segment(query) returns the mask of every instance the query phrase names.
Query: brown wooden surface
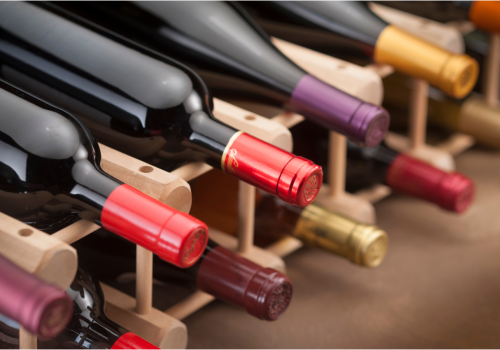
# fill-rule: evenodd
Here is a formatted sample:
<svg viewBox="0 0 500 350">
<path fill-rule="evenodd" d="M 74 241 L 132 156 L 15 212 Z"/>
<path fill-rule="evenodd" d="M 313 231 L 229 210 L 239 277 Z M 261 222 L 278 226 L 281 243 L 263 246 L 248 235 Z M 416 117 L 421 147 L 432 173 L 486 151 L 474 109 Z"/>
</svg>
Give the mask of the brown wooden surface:
<svg viewBox="0 0 500 350">
<path fill-rule="evenodd" d="M 256 320 L 241 310 L 219 302 L 212 303 L 184 320 L 189 330 L 188 347 L 195 348 L 442 348 L 478 348 L 500 347 L 500 153 L 475 148 L 457 157 L 457 168 L 475 180 L 477 185 L 477 200 L 465 215 L 459 216 L 445 212 L 430 204 L 407 197 L 392 195 L 375 205 L 379 226 L 388 232 L 390 239 L 388 255 L 380 267 L 373 270 L 360 268 L 342 259 L 315 249 L 302 248 L 285 259 L 288 273 L 294 283 L 294 296 L 290 308 L 281 320 L 272 323 Z"/>
</svg>

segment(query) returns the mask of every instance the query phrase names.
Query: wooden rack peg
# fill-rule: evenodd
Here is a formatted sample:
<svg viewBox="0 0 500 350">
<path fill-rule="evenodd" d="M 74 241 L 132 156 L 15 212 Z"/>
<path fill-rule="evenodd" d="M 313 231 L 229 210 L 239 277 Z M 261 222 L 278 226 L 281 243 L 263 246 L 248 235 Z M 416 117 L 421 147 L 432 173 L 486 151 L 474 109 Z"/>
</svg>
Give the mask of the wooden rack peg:
<svg viewBox="0 0 500 350">
<path fill-rule="evenodd" d="M 153 253 L 150 251 L 138 245 L 136 248 L 137 253 L 136 258 L 136 271 L 137 275 L 136 286 L 136 312 L 141 315 L 145 315 L 150 313 L 152 309 L 152 300 L 153 268 Z"/>
<path fill-rule="evenodd" d="M 443 48 L 450 52 L 458 54 L 464 53 L 465 45 L 460 31 L 453 27 L 445 24 L 434 21 L 382 5 L 370 2 L 369 7 L 373 12 L 389 23 L 394 25 L 410 33 L 435 45 Z"/>
<path fill-rule="evenodd" d="M 499 84 L 500 74 L 500 33 L 490 33 L 489 48 L 488 54 L 485 59 L 485 67 L 483 75 L 484 82 L 483 85 L 483 89 L 486 100 L 486 102 L 490 107 L 494 107 L 498 105 Z"/>
<path fill-rule="evenodd" d="M 36 349 L 37 347 L 37 336 L 29 332 L 21 325 L 20 324 L 19 331 L 19 348 L 22 349 Z"/>
<path fill-rule="evenodd" d="M 253 245 L 254 239 L 254 229 L 255 207 L 255 187 L 242 181 L 239 181 L 238 206 L 239 223 L 238 230 L 238 252 L 243 253 L 247 253 Z"/>
<path fill-rule="evenodd" d="M 106 313 L 109 318 L 132 332 L 137 334 L 147 341 L 163 349 L 181 349 L 186 347 L 187 343 L 187 330 L 185 325 L 177 319 L 153 308 L 147 314 L 143 315 L 135 313 L 137 300 L 103 283 L 101 283 L 106 301 Z"/>
<path fill-rule="evenodd" d="M 427 102 L 429 85 L 427 81 L 420 79 L 413 79 L 413 83 L 410 101 L 410 123 L 409 127 L 410 143 L 410 149 L 413 150 L 420 148 L 425 144 L 426 137 L 427 117 Z"/>
<path fill-rule="evenodd" d="M 69 287 L 75 276 L 77 269 L 77 254 L 75 249 L 69 245 L 47 234 L 8 216 L 0 212 L 0 254 L 12 261 L 19 266 L 29 272 L 49 282 L 58 286 L 64 290 Z"/>
<path fill-rule="evenodd" d="M 122 153 L 104 145 L 99 144 L 101 150 L 102 160 L 101 165 L 104 171 L 121 181 L 137 189 L 155 199 L 181 211 L 185 212 L 189 212 L 192 202 L 191 193 L 189 185 L 182 179 L 147 163 Z"/>
</svg>

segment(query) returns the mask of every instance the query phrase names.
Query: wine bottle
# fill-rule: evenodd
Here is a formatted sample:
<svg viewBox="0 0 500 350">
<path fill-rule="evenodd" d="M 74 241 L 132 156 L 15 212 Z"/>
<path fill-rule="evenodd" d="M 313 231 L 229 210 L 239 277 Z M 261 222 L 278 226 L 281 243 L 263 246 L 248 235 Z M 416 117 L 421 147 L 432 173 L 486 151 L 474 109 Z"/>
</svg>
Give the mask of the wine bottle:
<svg viewBox="0 0 500 350">
<path fill-rule="evenodd" d="M 432 85 L 437 87 L 450 96 L 461 98 L 468 94 L 474 86 L 478 75 L 478 63 L 469 56 L 452 54 L 420 39 L 396 27 L 389 24 L 376 15 L 363 3 L 354 1 L 344 2 L 330 1 L 326 2 L 314 1 L 272 1 L 259 3 L 244 3 L 249 6 L 259 11 L 260 15 L 279 21 L 286 21 L 302 26 L 320 29 L 336 33 L 373 47 L 373 57 L 375 62 L 392 65 L 396 70 L 417 78 L 425 79 Z"/>
<path fill-rule="evenodd" d="M 389 116 L 383 108 L 366 103 L 331 86 L 312 76 L 300 68 L 283 55 L 271 42 L 265 33 L 253 22 L 239 5 L 213 1 L 215 2 L 183 2 L 91 3 L 63 3 L 62 6 L 135 41 L 142 43 L 191 65 L 207 83 L 216 96 L 223 96 L 223 92 L 238 94 L 245 90 L 245 98 L 263 98 L 281 106 L 285 106 L 301 114 L 326 128 L 342 133 L 355 141 L 372 146 L 377 144 L 383 139 L 389 123 Z"/>
<path fill-rule="evenodd" d="M 498 33 L 500 32 L 500 4 L 495 1 L 455 1 L 454 3 L 461 7 L 467 8 L 468 12 L 468 16 L 470 21 L 478 28 L 487 31 L 487 32 Z"/>
<path fill-rule="evenodd" d="M 261 191 L 257 191 L 255 211 L 254 240 L 256 245 L 264 248 L 287 236 L 292 236 L 300 240 L 306 245 L 318 248 L 343 257 L 360 266 L 373 267 L 380 265 L 386 255 L 388 242 L 388 236 L 384 231 L 373 225 L 366 225 L 329 210 L 314 203 L 303 209 L 292 206 Z M 192 184 L 193 198 L 192 214 L 206 221 L 211 227 L 236 236 L 238 225 L 237 213 L 238 193 L 238 183 L 226 175 L 209 172 L 196 179 Z"/>
<path fill-rule="evenodd" d="M 281 201 L 263 195 L 262 199 L 256 208 L 255 232 L 256 242 L 261 245 L 268 245 L 286 236 L 292 236 L 299 239 L 308 246 L 317 247 L 343 257 L 358 265 L 368 267 L 378 267 L 383 260 L 387 251 L 388 237 L 386 233 L 375 225 L 363 224 L 315 204 L 311 205 L 304 209 L 294 208 Z"/>
<path fill-rule="evenodd" d="M 434 203 L 446 210 L 462 213 L 471 205 L 474 197 L 474 185 L 472 180 L 457 172 L 447 173 L 430 165 L 405 154 L 398 153 L 382 145 L 375 148 L 363 149 L 354 144 L 350 143 L 348 147 L 348 157 L 362 159 L 374 163 L 374 168 L 378 170 L 383 179 L 382 183 L 384 183 L 395 191 Z"/>
<path fill-rule="evenodd" d="M 79 116 L 90 128 L 98 140 L 112 147 L 168 170 L 173 163 L 186 159 L 204 161 L 251 184 L 298 206 L 305 206 L 313 200 L 321 185 L 322 169 L 310 162 L 219 122 L 212 115 L 212 101 L 204 84 L 196 74 L 183 65 L 83 20 L 75 24 L 67 19 L 75 20 L 75 15 L 65 14 L 68 19 L 28 3 L 5 3 L 0 5 L 0 73 L 3 78 Z M 73 45 L 77 41 L 86 45 Z"/>
<path fill-rule="evenodd" d="M 243 308 L 250 314 L 260 319 L 271 321 L 278 319 L 286 311 L 292 296 L 292 284 L 289 278 L 280 272 L 270 268 L 264 268 L 209 240 L 203 255 L 197 263 L 188 269 L 180 269 L 165 263 L 154 257 L 153 278 L 166 283 L 184 285 L 205 292 L 223 301 Z M 130 243 L 103 230 L 99 230 L 73 244 L 79 252 L 79 258 L 101 281 L 109 281 L 126 272 L 135 272 L 135 251 Z M 101 268 L 106 265 L 106 269 Z"/>
<path fill-rule="evenodd" d="M 158 254 L 162 259 L 182 267 L 190 266 L 196 262 L 205 247 L 208 237 L 206 225 L 188 214 L 180 212 L 105 174 L 100 167 L 100 154 L 99 147 L 87 127 L 74 116 L 8 83 L 0 80 L 0 211 L 40 229 L 63 227 L 71 217 L 80 216 L 91 220 L 117 234 Z"/>
<path fill-rule="evenodd" d="M 458 102 L 448 98 L 438 90 L 430 88 L 428 96 L 428 120 L 430 124 L 443 126 L 450 130 L 468 134 L 474 137 L 478 143 L 500 150 L 500 108 L 488 105 L 483 97 L 477 94 L 473 94 L 466 99 L 460 104 Z M 383 79 L 385 95 L 384 104 L 388 110 L 393 111 L 401 110 L 406 112 L 407 107 L 410 100 L 411 87 L 411 83 L 408 78 L 395 74 Z M 400 124 L 406 126 L 407 122 L 407 117 Z"/>
<path fill-rule="evenodd" d="M 399 153 L 387 147 L 383 143 L 373 148 L 361 147 L 351 142 L 347 144 L 346 189 L 351 193 L 378 183 L 385 184 L 394 191 L 431 202 L 446 210 L 461 213 L 465 211 L 471 204 L 474 198 L 474 184 L 472 180 L 459 172 L 448 173 L 403 153 Z M 310 123 L 291 129 L 296 149 L 325 166 L 328 158 L 328 133 L 323 133 Z M 316 139 L 312 143 L 310 139 L 309 134 L 316 134 Z"/>
<path fill-rule="evenodd" d="M 40 279 L 40 278 L 29 273 L 4 257 L 0 255 L 0 288 L 2 295 L 0 299 L 0 313 L 14 320 L 19 323 L 27 330 L 31 333 L 46 338 L 51 338 L 59 334 L 66 326 L 70 320 L 73 309 L 72 303 L 64 291 L 57 287 Z"/>
<path fill-rule="evenodd" d="M 158 348 L 135 334 L 129 331 L 107 318 L 104 312 L 105 299 L 99 282 L 80 266 L 74 280 L 66 292 L 74 306 L 74 311 L 71 316 L 68 326 L 57 336 L 53 340 L 37 339 L 37 345 L 38 349 L 72 349 L 76 348 L 83 349 L 158 349 Z M 0 348 L 19 348 L 19 325 L 0 314 Z"/>
</svg>

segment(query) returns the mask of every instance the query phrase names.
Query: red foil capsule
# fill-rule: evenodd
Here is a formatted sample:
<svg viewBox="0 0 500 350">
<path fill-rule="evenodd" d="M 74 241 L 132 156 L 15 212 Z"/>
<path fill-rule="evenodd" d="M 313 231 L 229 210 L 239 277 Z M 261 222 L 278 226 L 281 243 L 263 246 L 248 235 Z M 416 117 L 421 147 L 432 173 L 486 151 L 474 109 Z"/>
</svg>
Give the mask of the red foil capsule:
<svg viewBox="0 0 500 350">
<path fill-rule="evenodd" d="M 430 165 L 404 154 L 400 154 L 392 162 L 387 172 L 386 179 L 387 185 L 397 191 L 432 202 L 447 210 L 460 213 L 464 211 L 469 207 L 473 200 L 475 191 L 473 181 L 465 176 L 457 172 L 447 173 Z"/>
<path fill-rule="evenodd" d="M 287 276 L 280 272 L 270 268 L 264 268 L 220 246 L 211 250 L 205 257 L 198 270 L 196 283 L 199 290 L 206 292 L 221 300 L 244 308 L 250 314 L 260 319 L 271 321 L 278 319 L 287 309 L 291 300 L 293 290 L 291 281 Z"/>
<path fill-rule="evenodd" d="M 224 152 L 221 162 L 222 170 L 260 189 L 277 196 L 284 201 L 299 207 L 304 207 L 311 203 L 318 193 L 322 183 L 323 175 L 321 167 L 304 158 L 296 156 L 290 153 L 240 131 L 231 138 Z"/>
<path fill-rule="evenodd" d="M 150 197 L 128 185 L 124 184 L 116 188 L 109 196 L 105 203 L 101 216 L 101 221 L 104 228 L 121 236 L 151 251 L 164 260 L 182 268 L 186 268 L 193 265 L 200 257 L 208 243 L 208 228 L 203 222 L 187 214 L 170 207 Z"/>
<path fill-rule="evenodd" d="M 160 349 L 142 338 L 131 332 L 128 332 L 120 336 L 110 349 Z"/>
</svg>

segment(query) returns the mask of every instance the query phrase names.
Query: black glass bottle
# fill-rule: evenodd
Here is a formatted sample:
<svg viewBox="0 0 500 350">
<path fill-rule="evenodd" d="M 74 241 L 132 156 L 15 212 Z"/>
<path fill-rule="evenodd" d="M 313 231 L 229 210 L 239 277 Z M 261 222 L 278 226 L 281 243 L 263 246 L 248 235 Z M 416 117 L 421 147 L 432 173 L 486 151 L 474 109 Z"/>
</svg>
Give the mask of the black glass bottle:
<svg viewBox="0 0 500 350">
<path fill-rule="evenodd" d="M 237 3 L 212 2 L 149 2 L 63 3 L 59 4 L 105 27 L 191 65 L 202 76 L 216 97 L 235 95 L 253 100 L 258 99 L 294 110 L 326 128 L 337 131 L 358 142 L 373 146 L 381 141 L 388 127 L 389 119 L 387 112 L 383 108 L 366 103 L 331 86 L 314 77 L 293 63 L 274 46 L 267 35 L 263 32 Z"/>
<path fill-rule="evenodd" d="M 167 261 L 183 267 L 190 266 L 199 258 L 208 238 L 206 225 L 199 220 L 159 202 L 103 172 L 100 166 L 100 153 L 97 143 L 88 129 L 78 118 L 4 81 L 0 81 L 0 211 L 42 230 L 53 230 L 61 228 L 79 216 L 91 220 L 117 234 L 154 252 Z"/>
<path fill-rule="evenodd" d="M 46 9 L 27 3 L 7 3 L 0 6 L 0 73 L 2 77 L 66 109 L 81 118 L 89 127 L 100 142 L 167 170 L 171 170 L 187 160 L 203 161 L 236 177 L 298 206 L 304 206 L 313 200 L 322 182 L 321 169 L 312 163 L 228 126 L 215 119 L 212 114 L 212 100 L 204 83 L 193 71 L 175 61 L 64 11 L 59 11 L 52 5 L 46 5 Z"/>
</svg>

